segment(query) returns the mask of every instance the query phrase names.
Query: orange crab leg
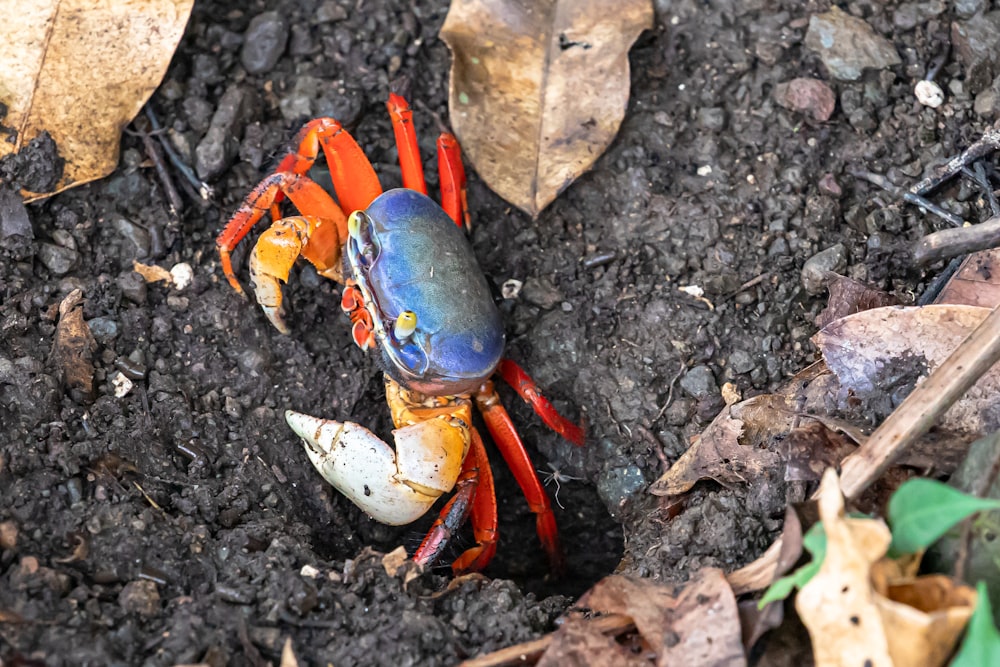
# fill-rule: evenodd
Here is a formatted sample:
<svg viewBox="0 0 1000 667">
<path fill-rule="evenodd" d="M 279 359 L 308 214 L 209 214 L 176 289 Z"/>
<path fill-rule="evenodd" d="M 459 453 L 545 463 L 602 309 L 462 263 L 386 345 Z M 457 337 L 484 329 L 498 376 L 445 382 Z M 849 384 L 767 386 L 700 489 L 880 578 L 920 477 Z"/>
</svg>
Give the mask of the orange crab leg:
<svg viewBox="0 0 1000 667">
<path fill-rule="evenodd" d="M 303 175 L 314 165 L 320 146 L 324 152 L 338 199 L 345 215 L 367 208 L 372 201 L 383 192 L 374 169 L 355 139 L 333 118 L 318 118 L 307 123 L 296 136 L 297 149 L 285 156 L 277 168 L 278 172 L 286 171 Z"/>
<path fill-rule="evenodd" d="M 566 567 L 559 543 L 557 527 L 549 499 L 537 475 L 523 444 L 507 412 L 501 403 L 491 382 L 487 381 L 476 395 L 475 399 L 490 432 L 506 463 L 513 473 L 525 497 L 532 512 L 536 514 L 536 531 L 549 559 L 552 571 L 560 575 Z"/>
<path fill-rule="evenodd" d="M 559 414 L 554 407 L 540 392 L 532 378 L 513 360 L 505 358 L 499 362 L 497 371 L 500 375 L 534 410 L 547 426 L 570 442 L 578 446 L 583 446 L 585 438 L 585 432 L 582 426 L 576 424 Z"/>
<path fill-rule="evenodd" d="M 471 221 L 467 203 L 466 178 L 459 145 L 457 140 L 451 133 L 443 132 L 437 140 L 438 166 L 440 182 L 441 204 L 446 213 L 461 227 L 463 223 L 467 229 L 471 228 Z"/>
<path fill-rule="evenodd" d="M 233 272 L 230 254 L 240 241 L 271 207 L 282 194 L 288 196 L 299 210 L 315 217 L 329 219 L 336 232 L 337 238 L 335 243 L 325 238 L 321 243 L 326 253 L 335 252 L 337 256 L 323 257 L 316 255 L 310 257 L 315 263 L 319 261 L 330 267 L 339 256 L 340 245 L 347 236 L 346 219 L 335 202 L 323 188 L 307 177 L 289 172 L 279 172 L 265 178 L 254 188 L 234 214 L 216 240 L 223 271 L 231 286 L 239 293 L 243 291 Z"/>
<path fill-rule="evenodd" d="M 414 190 L 426 195 L 427 191 L 416 133 L 412 121 L 412 112 L 405 98 L 395 93 L 390 93 L 389 99 L 386 106 L 391 117 L 399 159 L 402 171 L 403 187 Z"/>
<path fill-rule="evenodd" d="M 443 509 L 414 555 L 412 560 L 425 565 L 434 562 L 440 557 L 451 538 L 470 514 L 477 546 L 468 549 L 451 565 L 456 574 L 485 569 L 495 554 L 497 538 L 497 508 L 492 474 L 481 437 L 473 428 L 470 432 L 470 448 L 463 465 L 463 469 L 456 485 L 456 492 Z"/>
</svg>

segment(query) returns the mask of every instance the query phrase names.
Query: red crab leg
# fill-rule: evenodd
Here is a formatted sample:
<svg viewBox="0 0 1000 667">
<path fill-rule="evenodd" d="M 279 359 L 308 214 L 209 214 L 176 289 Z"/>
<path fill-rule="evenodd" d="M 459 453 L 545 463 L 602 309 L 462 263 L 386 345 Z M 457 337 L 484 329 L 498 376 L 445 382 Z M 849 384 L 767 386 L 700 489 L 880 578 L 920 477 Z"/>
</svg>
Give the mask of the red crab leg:
<svg viewBox="0 0 1000 667">
<path fill-rule="evenodd" d="M 541 394 L 533 380 L 517 363 L 504 357 L 498 365 L 497 371 L 500 375 L 521 397 L 524 401 L 531 405 L 538 416 L 554 431 L 573 444 L 580 446 L 584 445 L 585 433 L 583 428 L 559 414 L 549 401 Z"/>
<path fill-rule="evenodd" d="M 434 562 L 441 554 L 454 533 L 458 530 L 471 512 L 477 546 L 468 550 L 459 557 L 452 566 L 455 573 L 481 570 L 491 561 L 496 549 L 497 519 L 495 494 L 492 475 L 481 438 L 473 428 L 470 432 L 470 449 L 463 464 L 463 468 L 456 485 L 456 493 L 447 503 L 414 555 L 413 560 L 424 565 Z"/>
<path fill-rule="evenodd" d="M 301 174 L 305 173 L 314 165 L 320 146 L 324 152 L 333 184 L 343 212 L 347 215 L 357 210 L 364 210 L 382 191 L 378 178 L 370 162 L 358 144 L 339 122 L 331 118 L 318 118 L 307 123 L 296 136 L 297 149 L 285 156 L 277 168 L 277 172 L 286 171 Z"/>
<path fill-rule="evenodd" d="M 460 148 L 456 138 L 451 133 L 443 132 L 437 140 L 438 164 L 441 195 L 441 204 L 446 213 L 461 227 L 464 221 L 466 229 L 472 228 L 467 201 L 465 169 L 462 162 Z"/>
<path fill-rule="evenodd" d="M 506 463 L 513 473 L 525 497 L 532 512 L 536 514 L 536 531 L 549 560 L 552 570 L 560 575 L 566 567 L 559 543 L 556 523 L 549 499 L 537 475 L 523 444 L 507 412 L 500 402 L 491 382 L 487 381 L 476 395 L 475 399 L 490 432 Z"/>
<path fill-rule="evenodd" d="M 282 195 L 287 195 L 299 210 L 319 218 L 328 218 L 333 222 L 338 235 L 337 244 L 323 243 L 327 248 L 334 247 L 339 256 L 339 245 L 347 236 L 346 220 L 337 205 L 325 190 L 307 177 L 289 172 L 279 172 L 265 178 L 254 188 L 234 214 L 216 240 L 224 273 L 232 287 L 239 293 L 243 291 L 236 278 L 232 267 L 230 254 L 240 241 Z M 333 259 L 316 257 L 317 261 L 328 261 L 332 265 Z"/>
<path fill-rule="evenodd" d="M 412 112 L 405 98 L 395 93 L 390 93 L 387 108 L 392 121 L 396 144 L 402 171 L 403 187 L 414 190 L 426 195 L 427 191 L 416 133 L 412 121 Z"/>
</svg>

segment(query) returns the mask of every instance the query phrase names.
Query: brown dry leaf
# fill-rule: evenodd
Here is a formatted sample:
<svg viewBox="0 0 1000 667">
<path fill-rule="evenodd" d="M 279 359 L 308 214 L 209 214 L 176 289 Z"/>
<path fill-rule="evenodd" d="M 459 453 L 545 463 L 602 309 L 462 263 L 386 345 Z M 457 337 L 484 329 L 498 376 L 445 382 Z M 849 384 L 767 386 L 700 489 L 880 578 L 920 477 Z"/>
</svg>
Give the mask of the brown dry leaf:
<svg viewBox="0 0 1000 667">
<path fill-rule="evenodd" d="M 28 202 L 107 175 L 117 165 L 120 133 L 144 105 L 161 80 L 183 32 L 194 0 L 110 0 L 99 3 L 88 0 L 34 0 L 24 3 L 4 2 L 4 39 L 0 41 L 0 100 L 8 109 L 2 124 L 8 133 L 14 133 L 15 141 L 0 141 L 0 158 L 19 151 L 46 130 L 56 143 L 60 155 L 66 161 L 63 176 L 45 192 L 23 192 Z"/>
<path fill-rule="evenodd" d="M 955 275 L 950 279 L 936 299 L 936 303 L 964 304 L 992 308 L 1000 303 L 1000 248 L 972 253 L 965 258 Z"/>
<path fill-rule="evenodd" d="M 721 570 L 706 568 L 698 572 L 678 591 L 673 587 L 620 575 L 611 575 L 601 580 L 574 605 L 607 614 L 620 614 L 633 619 L 641 640 L 641 648 L 655 655 L 655 665 L 683 665 L 691 667 L 725 666 L 732 667 L 745 665 L 738 612 L 735 598 Z M 645 659 L 640 662 L 625 662 L 630 656 L 626 648 L 600 633 L 595 627 L 589 629 L 581 623 L 574 624 L 572 632 L 563 632 L 569 622 L 554 633 L 552 640 L 538 665 L 561 665 L 652 664 Z M 594 654 L 588 652 L 595 648 L 600 652 Z"/>
<path fill-rule="evenodd" d="M 826 308 L 816 317 L 816 327 L 821 328 L 845 316 L 866 310 L 899 304 L 899 300 L 884 291 L 872 288 L 864 283 L 845 276 L 837 275 L 830 280 L 827 286 L 829 297 Z"/>
<path fill-rule="evenodd" d="M 651 0 L 519 0 L 453 0 L 440 35 L 453 53 L 449 101 L 450 120 L 466 155 L 480 176 L 497 194 L 534 217 L 594 162 L 614 138 L 625 113 L 630 85 L 628 50 L 642 30 L 652 28 L 653 12 Z"/>
<path fill-rule="evenodd" d="M 831 468 L 824 476 L 820 489 L 819 510 L 827 540 L 826 553 L 818 574 L 800 591 L 796 599 L 796 609 L 810 633 L 817 667 L 866 664 L 899 667 L 936 667 L 945 663 L 975 607 L 976 595 L 974 590 L 947 577 L 931 575 L 914 579 L 907 573 L 915 571 L 913 560 L 896 564 L 883 558 L 891 538 L 887 527 L 879 520 L 845 518 L 843 498 L 836 473 Z"/>
<path fill-rule="evenodd" d="M 987 308 L 959 305 L 932 305 L 920 307 L 892 307 L 873 309 L 845 317 L 827 326 L 813 337 L 827 365 L 837 376 L 844 391 L 849 390 L 856 401 L 886 404 L 887 412 L 920 381 L 948 357 L 951 353 L 982 321 L 991 311 Z M 938 424 L 940 430 L 972 438 L 1000 429 L 1000 366 L 993 368 L 944 414 Z"/>
<path fill-rule="evenodd" d="M 779 464 L 779 457 L 773 452 L 750 445 L 741 444 L 740 437 L 744 430 L 744 422 L 730 414 L 735 405 L 724 409 L 703 432 L 698 439 L 648 490 L 654 495 L 669 496 L 685 493 L 698 481 L 706 478 L 715 480 L 724 485 L 743 483 L 757 479 L 761 472 Z"/>
<path fill-rule="evenodd" d="M 79 395 L 74 397 L 86 401 L 92 400 L 94 396 L 94 376 L 93 355 L 97 348 L 97 344 L 87 324 L 83 319 L 82 294 L 81 289 L 76 289 L 63 299 L 59 306 L 59 319 L 56 329 L 51 356 L 51 362 L 62 374 L 65 385 L 73 393 Z"/>
<path fill-rule="evenodd" d="M 287 637 L 283 646 L 279 667 L 298 667 L 299 664 L 297 658 L 294 653 L 291 637 Z"/>
</svg>

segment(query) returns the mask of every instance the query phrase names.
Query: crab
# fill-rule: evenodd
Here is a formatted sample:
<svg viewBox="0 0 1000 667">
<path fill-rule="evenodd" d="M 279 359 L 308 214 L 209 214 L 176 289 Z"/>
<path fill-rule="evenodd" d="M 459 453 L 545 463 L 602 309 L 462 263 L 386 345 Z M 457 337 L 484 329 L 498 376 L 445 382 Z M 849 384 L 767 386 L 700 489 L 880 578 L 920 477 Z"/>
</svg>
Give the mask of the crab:
<svg viewBox="0 0 1000 667">
<path fill-rule="evenodd" d="M 404 97 L 392 93 L 387 103 L 401 165 L 403 187 L 383 192 L 374 169 L 353 137 L 333 118 L 318 118 L 307 123 L 295 138 L 296 149 L 250 192 L 216 240 L 223 271 L 234 290 L 243 292 L 232 265 L 231 253 L 254 226 L 269 213 L 273 224 L 261 234 L 248 258 L 255 297 L 268 320 L 282 333 L 289 333 L 282 308 L 282 287 L 299 256 L 312 264 L 320 275 L 344 285 L 341 302 L 352 323 L 352 338 L 359 348 L 379 352 L 393 424 L 394 448 L 358 423 L 324 419 L 289 410 L 284 415 L 289 426 L 299 436 L 314 467 L 334 487 L 375 520 L 392 525 L 405 525 L 424 515 L 445 493 L 455 490 L 412 558 L 425 566 L 440 558 L 451 536 L 470 517 L 476 544 L 462 553 L 451 566 L 456 573 L 483 570 L 497 549 L 497 505 L 492 474 L 481 435 L 473 425 L 474 404 L 536 516 L 536 531 L 554 572 L 564 568 L 552 505 L 490 377 L 497 374 L 515 389 L 549 427 L 574 444 L 583 444 L 584 429 L 558 413 L 520 366 L 503 356 L 505 337 L 502 320 L 463 229 L 469 222 L 464 170 L 456 137 L 444 131 L 437 140 L 441 206 L 428 197 L 411 111 Z M 323 149 L 338 201 L 306 175 Z M 279 204 L 286 197 L 300 213 L 283 218 Z"/>
</svg>

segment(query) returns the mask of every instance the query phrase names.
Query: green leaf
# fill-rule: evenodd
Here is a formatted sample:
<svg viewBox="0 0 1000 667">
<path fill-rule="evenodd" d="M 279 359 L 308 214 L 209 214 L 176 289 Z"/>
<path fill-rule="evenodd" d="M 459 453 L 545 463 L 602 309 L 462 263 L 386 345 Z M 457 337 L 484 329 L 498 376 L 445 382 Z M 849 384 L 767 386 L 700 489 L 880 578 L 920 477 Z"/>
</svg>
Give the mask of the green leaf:
<svg viewBox="0 0 1000 667">
<path fill-rule="evenodd" d="M 892 558 L 902 554 L 914 553 L 931 545 L 956 524 L 975 512 L 1000 508 L 1000 500 L 975 498 L 938 481 L 923 478 L 907 480 L 893 495 L 888 505 L 888 520 L 891 526 L 893 538 L 889 554 Z"/>
<path fill-rule="evenodd" d="M 800 589 L 814 577 L 821 567 L 826 552 L 826 536 L 822 523 L 815 523 L 806 533 L 803 537 L 803 546 L 813 557 L 812 561 L 772 583 L 758 602 L 758 610 L 772 602 L 787 599 L 795 588 Z"/>
<path fill-rule="evenodd" d="M 987 587 L 984 582 L 979 582 L 977 586 L 978 599 L 976 608 L 969 622 L 965 637 L 957 655 L 951 663 L 949 667 L 980 667 L 986 665 L 1000 665 L 1000 635 L 994 623 Z"/>
</svg>

